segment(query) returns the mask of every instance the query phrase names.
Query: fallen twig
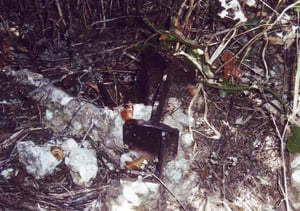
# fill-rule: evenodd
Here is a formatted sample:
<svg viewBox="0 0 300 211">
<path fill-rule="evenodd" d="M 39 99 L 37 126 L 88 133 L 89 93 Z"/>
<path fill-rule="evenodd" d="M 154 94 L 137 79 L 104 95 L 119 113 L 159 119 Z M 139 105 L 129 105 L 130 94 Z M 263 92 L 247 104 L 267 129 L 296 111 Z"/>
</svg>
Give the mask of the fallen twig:
<svg viewBox="0 0 300 211">
<path fill-rule="evenodd" d="M 271 112 L 270 114 L 271 118 L 277 134 L 280 140 L 280 144 L 281 156 L 282 164 L 283 182 L 283 190 L 281 190 L 283 194 L 287 211 L 290 211 L 289 198 L 288 192 L 287 177 L 287 169 L 285 157 L 285 148 L 286 150 L 285 144 L 285 140 L 286 134 L 288 127 L 288 122 L 286 123 L 283 131 L 282 134 L 280 132 L 277 126 L 276 122 Z"/>
</svg>

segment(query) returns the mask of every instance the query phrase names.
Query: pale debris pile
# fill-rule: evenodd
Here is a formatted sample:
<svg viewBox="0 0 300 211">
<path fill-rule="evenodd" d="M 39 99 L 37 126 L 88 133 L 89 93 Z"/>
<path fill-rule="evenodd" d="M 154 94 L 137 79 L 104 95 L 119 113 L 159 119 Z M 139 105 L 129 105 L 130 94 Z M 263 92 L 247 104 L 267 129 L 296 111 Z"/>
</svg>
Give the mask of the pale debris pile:
<svg viewBox="0 0 300 211">
<path fill-rule="evenodd" d="M 90 186 L 92 183 L 94 178 L 96 177 L 98 169 L 96 153 L 94 149 L 92 149 L 89 143 L 85 141 L 85 142 L 81 143 L 82 146 L 80 146 L 73 140 L 75 139 L 67 139 L 64 143 L 64 149 L 65 149 L 67 153 L 65 159 L 65 163 L 70 169 L 70 173 L 75 184 L 83 186 Z"/>
<path fill-rule="evenodd" d="M 102 144 L 106 147 L 112 149 L 116 147 L 123 147 L 123 141 L 118 137 L 122 137 L 122 124 L 123 122 L 118 112 L 116 112 L 106 107 L 104 108 L 99 108 L 89 102 L 81 101 L 68 95 L 54 86 L 49 85 L 38 89 L 30 94 L 33 99 L 44 104 L 42 105 L 46 107 L 46 114 L 45 123 L 56 132 L 65 132 L 71 136 L 83 137 L 87 131 L 90 138 L 94 140 L 103 140 Z"/>
<path fill-rule="evenodd" d="M 188 201 L 192 202 L 194 195 L 189 192 L 197 186 L 198 177 L 196 173 L 192 171 L 190 165 L 191 163 L 192 149 L 194 142 L 192 134 L 189 133 L 189 124 L 193 124 L 193 118 L 189 117 L 179 101 L 175 98 L 170 98 L 168 101 L 168 108 L 165 110 L 170 111 L 164 117 L 163 122 L 180 130 L 179 145 L 176 159 L 169 162 L 165 167 L 162 173 L 163 183 L 169 188 L 179 201 Z M 158 181 L 154 183 L 147 181 L 149 177 L 153 179 L 152 175 L 145 175 L 145 177 L 140 176 L 136 179 L 120 180 L 122 194 L 116 194 L 111 197 L 110 202 L 113 211 L 124 210 L 151 210 L 156 209 L 158 201 L 161 197 L 161 187 Z M 130 161 L 140 156 L 140 152 L 132 150 L 127 153 L 122 154 L 120 163 L 121 168 L 125 168 L 125 162 Z M 164 200 L 166 200 L 167 208 L 172 210 L 176 210 L 180 209 L 180 206 L 172 195 L 167 195 Z M 137 105 L 138 109 L 132 109 L 137 110 L 145 111 L 138 115 L 144 115 L 144 120 L 150 119 L 151 109 L 144 110 L 143 105 Z M 133 117 L 139 119 L 137 115 Z M 199 205 L 195 204 L 195 208 Z M 117 180 L 116 183 L 120 183 Z"/>
<path fill-rule="evenodd" d="M 78 143 L 73 139 L 46 141 L 45 145 L 35 145 L 31 140 L 19 142 L 16 148 L 20 158 L 20 162 L 24 164 L 27 172 L 37 179 L 42 178 L 53 173 L 58 165 L 63 161 L 70 169 L 70 173 L 75 184 L 87 187 L 91 185 L 97 174 L 98 169 L 96 153 L 92 148 L 88 142 L 84 141 L 87 137 L 97 143 L 101 149 L 114 163 L 107 162 L 105 166 L 111 170 L 117 169 L 125 162 L 124 157 L 121 160 L 121 155 L 114 151 L 116 149 L 127 149 L 123 146 L 122 135 L 122 131 L 123 121 L 118 110 L 112 110 L 108 108 L 99 108 L 90 103 L 82 101 L 70 96 L 54 86 L 41 75 L 27 70 L 21 70 L 16 72 L 11 70 L 4 70 L 9 75 L 11 75 L 18 79 L 20 83 L 34 86 L 37 88 L 29 94 L 30 97 L 40 103 L 46 110 L 44 117 L 44 122 L 48 127 L 52 128 L 54 132 L 59 134 L 63 133 L 70 137 L 75 137 L 82 142 Z M 192 154 L 192 148 L 194 143 L 192 134 L 189 131 L 189 127 L 194 121 L 182 107 L 180 102 L 175 98 L 171 98 L 168 102 L 169 110 L 174 111 L 165 115 L 164 123 L 176 128 L 180 129 L 179 145 L 176 159 L 167 164 L 163 172 L 163 181 L 180 201 L 193 201 L 194 195 L 189 193 L 192 189 L 196 187 L 199 179 L 196 173 L 192 171 L 190 167 Z M 144 208 L 154 209 L 161 195 L 160 190 L 161 186 L 159 182 L 149 182 L 140 177 L 132 180 L 124 178 L 115 182 L 116 186 L 111 185 L 108 192 L 113 192 L 114 188 L 122 191 L 117 194 L 111 194 L 109 201 L 112 210 L 123 210 L 124 206 L 129 209 Z M 148 120 L 151 114 L 151 106 L 138 105 L 134 105 L 133 118 Z M 165 199 L 170 208 L 175 210 L 180 207 L 172 195 L 166 195 Z M 51 146 L 61 146 L 63 155 L 58 161 L 57 156 L 51 154 Z M 8 173 L 3 171 L 2 176 Z M 115 166 L 116 162 L 119 166 Z"/>
<path fill-rule="evenodd" d="M 42 145 L 37 145 L 30 140 L 18 142 L 16 145 L 16 150 L 18 154 L 20 162 L 25 166 L 27 173 L 34 177 L 36 179 L 44 178 L 46 176 L 50 175 L 55 172 L 56 167 L 63 162 L 69 167 L 72 178 L 75 184 L 87 187 L 91 185 L 93 180 L 96 176 L 98 170 L 96 154 L 95 150 L 91 148 L 90 144 L 87 142 L 83 142 L 80 147 L 74 139 L 70 138 L 63 141 L 57 140 L 51 140 L 46 143 Z"/>
<path fill-rule="evenodd" d="M 7 69 L 2 70 L 8 75 L 15 77 L 18 83 L 36 87 L 33 91 L 28 94 L 28 96 L 36 101 L 46 109 L 45 115 L 43 116 L 44 123 L 56 133 L 63 133 L 70 137 L 76 137 L 76 139 L 81 139 L 86 135 L 93 140 L 98 142 L 100 146 L 115 162 L 119 162 L 119 157 L 113 150 L 117 148 L 123 148 L 122 133 L 123 120 L 121 118 L 118 111 L 112 110 L 106 107 L 100 108 L 88 102 L 77 99 L 71 96 L 54 86 L 40 74 L 32 72 L 26 69 L 17 71 Z"/>
<path fill-rule="evenodd" d="M 40 74 L 25 70 L 14 71 L 9 69 L 2 70 L 8 75 L 15 77 L 19 84 L 29 85 L 37 87 L 27 95 L 41 104 L 46 110 L 44 117 L 44 121 L 47 127 L 51 128 L 54 132 L 59 134 L 63 133 L 69 137 L 75 137 L 82 140 L 79 144 L 73 139 L 49 141 L 45 140 L 45 144 L 40 146 L 36 145 L 30 140 L 19 142 L 16 146 L 20 161 L 25 167 L 28 173 L 37 179 L 50 175 L 61 162 L 64 159 L 65 164 L 70 168 L 70 173 L 75 184 L 85 186 L 91 185 L 94 178 L 96 177 L 98 168 L 97 163 L 96 152 L 85 139 L 87 135 L 93 140 L 99 144 L 99 146 L 114 163 L 107 162 L 106 165 L 111 169 L 117 168 L 113 164 L 119 162 L 120 155 L 114 152 L 115 149 L 124 148 L 122 140 L 122 129 L 123 121 L 120 116 L 118 111 L 114 111 L 108 108 L 99 108 L 92 104 L 72 97 L 63 91 L 54 86 Z M 61 146 L 61 153 L 63 154 L 59 160 L 51 151 L 52 146 Z"/>
<path fill-rule="evenodd" d="M 30 141 L 21 141 L 23 142 L 18 142 L 16 146 L 19 157 L 19 160 L 26 168 L 27 173 L 31 175 L 36 179 L 39 179 L 44 177 L 48 175 L 54 171 L 54 169 L 63 161 L 57 159 L 51 154 L 50 147 L 55 145 L 50 143 L 43 146 L 39 146 L 34 144 L 34 142 Z"/>
<path fill-rule="evenodd" d="M 109 203 L 112 211 L 135 210 L 150 210 L 155 208 L 159 198 L 159 184 L 157 183 L 144 181 L 140 175 L 135 181 L 131 181 L 127 179 L 121 179 L 118 183 L 120 186 L 121 191 L 114 193 L 110 194 L 111 196 Z M 109 192 L 113 192 L 111 188 Z"/>
</svg>

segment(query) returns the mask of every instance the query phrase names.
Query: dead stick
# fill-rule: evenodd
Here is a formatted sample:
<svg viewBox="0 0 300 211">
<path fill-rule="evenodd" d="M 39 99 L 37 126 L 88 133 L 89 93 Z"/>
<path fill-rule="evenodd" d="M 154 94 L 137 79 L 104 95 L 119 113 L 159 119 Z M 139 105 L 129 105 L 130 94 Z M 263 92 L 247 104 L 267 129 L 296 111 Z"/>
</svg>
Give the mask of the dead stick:
<svg viewBox="0 0 300 211">
<path fill-rule="evenodd" d="M 62 8 L 61 10 L 60 1 L 59 0 L 55 0 L 55 3 L 58 10 L 59 16 L 63 23 L 64 27 L 66 27 L 66 23 L 63 17 Z"/>
</svg>

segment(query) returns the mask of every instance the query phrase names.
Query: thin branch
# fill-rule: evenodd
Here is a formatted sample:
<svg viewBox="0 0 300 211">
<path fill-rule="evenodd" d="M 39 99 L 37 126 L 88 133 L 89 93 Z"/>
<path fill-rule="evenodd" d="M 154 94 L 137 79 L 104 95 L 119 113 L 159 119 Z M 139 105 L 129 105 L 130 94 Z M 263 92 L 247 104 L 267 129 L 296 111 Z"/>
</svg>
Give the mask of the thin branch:
<svg viewBox="0 0 300 211">
<path fill-rule="evenodd" d="M 284 185 L 283 186 L 284 189 L 282 191 L 284 196 L 285 202 L 286 207 L 287 211 L 290 211 L 289 198 L 288 192 L 287 177 L 287 169 L 285 157 L 285 138 L 288 127 L 288 122 L 286 123 L 282 134 L 280 132 L 277 126 L 276 122 L 272 113 L 270 113 L 273 124 L 276 130 L 276 132 L 280 140 L 280 144 L 281 156 L 282 163 L 283 181 Z"/>
<path fill-rule="evenodd" d="M 59 0 L 55 0 L 55 2 L 59 15 L 59 16 L 63 23 L 64 27 L 66 27 L 66 21 L 64 19 L 61 7 L 60 2 Z"/>
</svg>

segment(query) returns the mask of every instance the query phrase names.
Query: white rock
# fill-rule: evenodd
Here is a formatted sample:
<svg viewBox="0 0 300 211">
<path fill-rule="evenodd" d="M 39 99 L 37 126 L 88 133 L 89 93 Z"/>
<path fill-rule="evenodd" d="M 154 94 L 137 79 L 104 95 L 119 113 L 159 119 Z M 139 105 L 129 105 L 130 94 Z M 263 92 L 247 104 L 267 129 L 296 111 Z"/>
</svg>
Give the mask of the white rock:
<svg viewBox="0 0 300 211">
<path fill-rule="evenodd" d="M 238 162 L 238 158 L 236 157 L 231 156 L 227 157 L 227 160 L 232 163 L 232 166 L 236 166 L 237 162 Z"/>
<path fill-rule="evenodd" d="M 68 95 L 63 91 L 59 89 L 52 89 L 52 91 L 48 97 L 49 98 L 51 102 L 56 102 L 62 105 L 66 105 L 67 104 L 73 99 L 74 99 L 74 98 Z"/>
<path fill-rule="evenodd" d="M 13 178 L 11 177 L 15 175 L 13 175 L 14 173 L 14 169 L 12 168 L 8 168 L 4 169 L 1 173 L 1 177 L 2 176 L 7 179 Z"/>
<path fill-rule="evenodd" d="M 70 172 L 74 183 L 81 186 L 85 186 L 87 187 L 91 185 L 94 178 L 96 177 L 98 169 L 97 162 L 96 154 L 94 150 L 85 148 L 76 147 L 72 149 L 71 149 L 69 154 L 66 156 L 65 161 L 66 165 L 70 168 Z"/>
<path fill-rule="evenodd" d="M 300 154 L 297 154 L 293 159 L 290 165 L 291 165 L 291 168 L 300 168 Z"/>
<path fill-rule="evenodd" d="M 93 104 L 71 96 L 67 94 L 67 93 L 56 87 L 41 75 L 27 70 L 15 71 L 9 68 L 1 70 L 7 75 L 14 77 L 19 84 L 29 84 L 37 87 L 32 92 L 28 93 L 28 96 L 39 103 L 39 105 L 45 108 L 46 112 L 44 115 L 45 125 L 50 128 L 56 133 L 64 132 L 67 136 L 74 137 L 83 138 L 85 134 L 89 131 L 89 137 L 95 141 L 100 141 L 99 145 L 104 146 L 105 153 L 116 155 L 111 157 L 115 162 L 119 162 L 119 154 L 113 152 L 118 148 L 121 149 L 125 146 L 123 144 L 122 133 L 123 121 L 118 110 L 112 110 L 108 108 L 100 108 L 94 105 Z M 149 110 L 149 106 L 144 108 Z"/>
<path fill-rule="evenodd" d="M 248 6 L 252 7 L 256 6 L 256 0 L 247 0 L 246 3 Z"/>
<path fill-rule="evenodd" d="M 297 169 L 293 171 L 291 176 L 293 185 L 294 186 L 298 188 L 298 191 L 300 191 L 300 169 Z"/>
<path fill-rule="evenodd" d="M 290 164 L 291 168 L 291 177 L 292 185 L 297 188 L 297 191 L 300 192 L 300 154 L 296 154 L 294 158 L 293 159 Z"/>
<path fill-rule="evenodd" d="M 87 186 L 91 184 L 93 179 L 96 177 L 98 168 L 97 165 L 96 152 L 92 149 L 88 149 L 89 145 L 82 142 L 83 148 L 80 147 L 74 139 L 70 138 L 62 142 L 60 141 L 55 141 L 61 144 L 63 150 L 65 155 L 65 164 L 70 168 L 70 172 L 74 183 L 78 185 Z M 39 179 L 52 173 L 58 164 L 62 163 L 62 160 L 58 161 L 52 154 L 50 150 L 51 146 L 58 145 L 51 141 L 50 141 L 41 146 L 37 145 L 30 141 L 17 142 L 17 151 L 19 155 L 19 159 L 21 163 L 25 165 L 25 168 L 28 174 L 32 175 L 35 179 Z"/>
<path fill-rule="evenodd" d="M 191 147 L 193 143 L 193 135 L 190 133 L 185 133 L 181 135 L 181 145 L 185 148 Z"/>
<path fill-rule="evenodd" d="M 57 165 L 61 163 L 61 160 L 59 161 L 54 157 L 50 151 L 50 147 L 52 147 L 48 144 L 43 145 L 45 146 L 40 146 L 36 145 L 31 141 L 21 141 L 23 142 L 18 142 L 16 146 L 19 157 L 19 161 L 23 164 L 25 165 L 26 170 L 28 174 L 32 175 L 35 179 L 39 179 L 52 173 L 56 167 Z"/>
<path fill-rule="evenodd" d="M 252 147 L 258 148 L 262 143 L 262 141 L 258 138 L 256 138 L 252 145 L 254 146 Z"/>
<path fill-rule="evenodd" d="M 131 182 L 133 181 L 120 180 L 121 185 L 123 189 L 122 191 L 123 195 L 124 198 L 134 206 L 139 206 L 143 204 L 141 203 L 149 203 L 149 198 L 151 203 L 152 199 L 157 199 L 159 195 L 158 190 L 159 192 L 159 186 L 157 183 L 147 182 L 143 181 L 140 177 L 138 180 Z"/>
<path fill-rule="evenodd" d="M 62 144 L 63 149 L 65 153 L 66 154 L 67 154 L 73 149 L 77 149 L 78 147 L 78 143 L 72 138 L 67 138 Z"/>
<path fill-rule="evenodd" d="M 89 134 L 93 140 L 103 140 L 106 147 L 114 149 L 116 146 L 121 148 L 123 146 L 122 135 L 122 130 L 123 122 L 119 113 L 119 111 L 106 108 L 99 108 L 92 104 L 72 97 L 63 91 L 51 85 L 49 85 L 42 88 L 43 89 L 38 88 L 31 93 L 30 95 L 33 99 L 43 103 L 42 106 L 46 106 L 45 123 L 56 132 L 63 132 L 68 126 L 68 135 L 72 136 L 83 137 L 90 128 Z M 95 125 L 91 128 L 92 123 Z"/>
<path fill-rule="evenodd" d="M 55 114 L 51 111 L 47 109 L 46 112 L 46 119 L 49 120 L 53 119 L 54 115 Z"/>
<path fill-rule="evenodd" d="M 150 119 L 152 110 L 152 106 L 141 104 L 134 104 L 133 107 L 133 117 L 134 119 L 138 119 L 149 120 Z"/>
</svg>

